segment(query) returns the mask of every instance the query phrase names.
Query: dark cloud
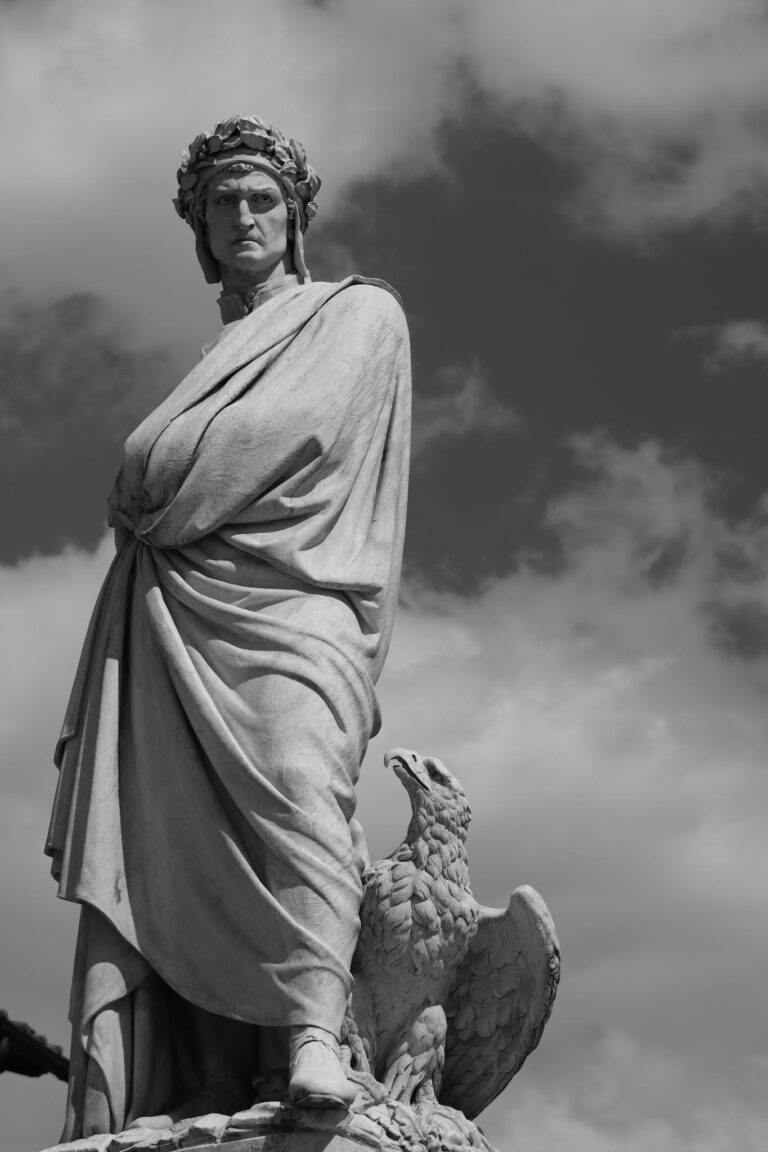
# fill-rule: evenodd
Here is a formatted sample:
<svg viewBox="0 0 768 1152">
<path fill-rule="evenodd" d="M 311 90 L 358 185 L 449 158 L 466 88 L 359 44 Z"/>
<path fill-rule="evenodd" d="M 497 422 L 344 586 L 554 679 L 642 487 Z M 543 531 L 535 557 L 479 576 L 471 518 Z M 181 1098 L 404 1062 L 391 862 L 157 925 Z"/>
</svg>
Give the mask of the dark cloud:
<svg viewBox="0 0 768 1152">
<path fill-rule="evenodd" d="M 765 611 L 766 534 L 760 511 L 739 525 L 728 524 L 713 505 L 714 480 L 703 467 L 648 442 L 625 449 L 601 436 L 577 441 L 583 479 L 550 502 L 549 522 L 561 542 L 565 563 L 554 575 L 525 565 L 470 597 L 407 585 L 380 691 L 385 725 L 371 745 L 361 776 L 359 813 L 375 858 L 395 848 L 408 821 L 406 794 L 382 763 L 384 748 L 402 744 L 439 755 L 462 778 L 474 811 L 468 847 L 475 896 L 500 908 L 516 884 L 533 883 L 551 907 L 563 947 L 564 975 L 557 1003 L 541 1044 L 510 1088 L 481 1118 L 494 1145 L 543 1152 L 562 1146 L 572 1152 L 712 1152 L 765 1149 L 765 1140 L 750 1137 L 764 1125 L 765 1030 L 754 1003 L 768 945 L 765 748 L 768 735 L 765 652 L 737 660 L 704 605 L 731 617 L 740 603 Z M 41 850 L 55 779 L 50 757 L 91 606 L 113 549 L 107 537 L 98 551 L 34 559 L 0 573 L 0 758 L 3 762 L 6 827 L 0 841 L 0 871 L 14 879 L 0 890 L 0 923 L 13 925 L 3 952 L 7 1007 L 58 1042 L 67 1042 L 65 1016 L 74 937 L 74 911 L 56 903 Z M 54 1139 L 64 1103 L 63 1085 L 42 1085 L 31 1117 L 20 1087 L 1 1077 L 0 1100 L 8 1148 L 41 1147 Z"/>
<path fill-rule="evenodd" d="M 542 520 L 551 496 L 580 481 L 578 464 L 567 445 L 574 432 L 603 428 L 612 439 L 628 445 L 651 437 L 697 459 L 717 476 L 729 474 L 722 493 L 735 516 L 744 515 L 768 484 L 764 442 L 765 412 L 764 364 L 740 365 L 738 379 L 713 378 L 703 369 L 699 342 L 676 337 L 682 330 L 721 323 L 724 317 L 763 314 L 766 240 L 746 224 L 727 235 L 697 227 L 632 249 L 575 231 L 568 207 L 575 177 L 572 168 L 533 139 L 510 130 L 504 116 L 477 96 L 460 123 L 445 124 L 439 138 L 441 173 L 413 180 L 406 193 L 396 179 L 354 186 L 343 218 L 324 224 L 316 239 L 354 253 L 357 270 L 390 281 L 403 297 L 412 338 L 415 414 L 437 413 L 446 396 L 443 366 L 481 364 L 488 399 L 517 413 L 525 435 L 444 437 L 412 477 L 406 559 L 409 570 L 464 590 L 511 569 L 532 549 L 548 557 L 558 546 Z"/>
<path fill-rule="evenodd" d="M 710 610 L 711 617 L 716 635 L 723 646 L 743 659 L 752 660 L 763 660 L 768 654 L 768 612 L 764 603 L 758 599 L 735 605 L 713 605 Z"/>
<path fill-rule="evenodd" d="M 768 357 L 768 325 L 762 320 L 749 318 L 720 324 L 694 326 L 679 333 L 679 339 L 692 341 L 701 351 L 702 366 L 708 375 L 732 376 L 735 369 L 746 368 L 763 369 Z"/>
<path fill-rule="evenodd" d="M 546 1152 L 561 1145 L 577 1152 L 763 1148 L 764 1094 L 754 1090 L 756 1069 L 763 1077 L 765 1037 L 749 984 L 759 976 L 764 946 L 765 651 L 738 649 L 722 634 L 723 618 L 734 632 L 746 585 L 752 594 L 741 624 L 753 640 L 765 614 L 765 533 L 760 516 L 730 525 L 713 506 L 714 478 L 700 465 L 647 442 L 625 450 L 602 436 L 578 442 L 584 481 L 552 500 L 549 519 L 564 552 L 564 567 L 554 576 L 525 566 L 471 598 L 415 590 L 402 610 L 381 688 L 387 730 L 380 745 L 402 743 L 438 754 L 462 779 L 474 810 L 468 850 L 475 893 L 482 902 L 501 907 L 513 885 L 526 881 L 541 890 L 553 913 L 563 947 L 563 981 L 543 1042 L 508 1091 L 481 1118 L 492 1143 Z M 374 850 L 389 783 L 383 776 L 365 796 L 360 813 Z M 370 756 L 362 787 L 369 788 L 378 763 Z"/>
<path fill-rule="evenodd" d="M 0 402 L 0 514 L 4 528 L 0 542 L 0 561 L 11 562 L 34 552 L 55 553 L 67 544 L 93 546 L 103 529 L 107 495 L 119 463 L 122 441 L 173 382 L 169 355 L 161 351 L 137 349 L 118 320 L 96 296 L 79 293 L 43 303 L 14 299 L 7 293 L 0 332 L 0 360 L 4 382 Z"/>
<path fill-rule="evenodd" d="M 246 31 L 215 48 L 220 10 L 173 0 L 174 20 L 149 0 L 134 3 L 128 33 L 122 5 L 4 1 L 3 110 L 18 180 L 4 180 L 5 258 L 21 283 L 108 293 L 136 317 L 144 337 L 135 339 L 95 296 L 73 296 L 45 305 L 7 301 L 0 324 L 4 399 L 0 414 L 0 481 L 5 559 L 97 539 L 124 435 L 181 375 L 170 358 L 146 345 L 183 340 L 188 360 L 214 323 L 182 225 L 168 223 L 177 152 L 198 128 L 235 108 L 257 107 L 301 136 L 327 182 L 307 246 L 316 279 L 357 271 L 389 280 L 403 295 L 413 338 L 417 422 L 444 431 L 411 481 L 406 567 L 422 584 L 482 592 L 472 597 L 445 590 L 404 606 L 381 690 L 386 727 L 364 773 L 361 811 L 374 851 L 391 849 L 404 826 L 399 794 L 379 772 L 385 740 L 440 753 L 463 778 L 475 809 L 470 858 L 479 899 L 501 905 L 512 883 L 532 881 L 550 902 L 565 948 L 563 989 L 543 1043 L 506 1096 L 482 1118 L 495 1145 L 535 1152 L 672 1152 L 767 1148 L 765 1018 L 754 1008 L 766 958 L 766 533 L 754 506 L 768 484 L 765 447 L 765 71 L 766 21 L 764 0 L 532 3 L 381 5 L 340 0 L 263 0 L 234 0 L 229 23 Z M 6 1007 L 63 1042 L 73 941 L 40 852 L 54 779 L 49 759 L 91 604 L 112 548 L 104 546 L 2 568 L 4 836 L 0 837 Z M 57 1133 L 64 1089 L 0 1077 L 4 1148 L 40 1147 Z M 525 435 L 460 435 L 469 415 L 499 406 L 518 415 Z M 444 365 L 483 364 L 483 392 L 444 389 Z M 572 456 L 573 432 L 605 429 L 580 462 Z M 37 227 L 50 205 L 50 171 L 57 172 L 56 229 Z M 189 65 L 202 44 L 214 45 L 190 86 Z M 79 134 L 50 131 L 51 109 Z M 671 455 L 636 446 L 669 444 Z"/>
<path fill-rule="evenodd" d="M 478 364 L 446 366 L 438 374 L 436 395 L 416 394 L 413 401 L 412 452 L 417 467 L 423 467 L 435 451 L 449 443 L 470 436 L 488 437 L 519 430 L 520 422 L 513 409 L 497 400 L 487 385 L 482 368 Z"/>
</svg>

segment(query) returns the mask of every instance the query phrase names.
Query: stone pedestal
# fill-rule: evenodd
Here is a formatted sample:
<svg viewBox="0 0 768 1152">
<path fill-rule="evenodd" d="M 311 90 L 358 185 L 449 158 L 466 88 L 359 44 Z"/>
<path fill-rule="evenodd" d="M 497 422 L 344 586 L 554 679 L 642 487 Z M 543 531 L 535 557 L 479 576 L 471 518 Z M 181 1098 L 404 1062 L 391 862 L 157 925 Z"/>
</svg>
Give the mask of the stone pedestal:
<svg viewBox="0 0 768 1152">
<path fill-rule="evenodd" d="M 214 1114 L 183 1121 L 164 1131 L 137 1129 L 114 1135 L 97 1135 L 50 1148 L 44 1152 L 216 1152 L 495 1152 L 478 1127 L 456 1110 L 433 1102 L 419 1109 L 388 1099 L 376 1102 L 363 1092 L 349 1113 L 295 1109 L 286 1103 L 266 1102 L 230 1117 Z"/>
<path fill-rule="evenodd" d="M 399 1145 L 387 1139 L 380 1126 L 363 1115 L 296 1109 L 277 1103 L 265 1103 L 230 1117 L 214 1114 L 179 1123 L 164 1131 L 137 1129 L 114 1135 L 102 1134 L 55 1146 L 45 1152 L 180 1152 L 318 1152 L 395 1152 Z"/>
<path fill-rule="evenodd" d="M 228 1152 L 370 1152 L 370 1146 L 342 1136 L 334 1135 L 328 1140 L 328 1133 L 287 1133 L 251 1137 L 236 1140 L 232 1142 L 196 1145 L 189 1147 L 188 1152 L 219 1152 L 223 1147 Z M 383 1147 L 395 1149 L 395 1145 L 387 1145 Z"/>
</svg>

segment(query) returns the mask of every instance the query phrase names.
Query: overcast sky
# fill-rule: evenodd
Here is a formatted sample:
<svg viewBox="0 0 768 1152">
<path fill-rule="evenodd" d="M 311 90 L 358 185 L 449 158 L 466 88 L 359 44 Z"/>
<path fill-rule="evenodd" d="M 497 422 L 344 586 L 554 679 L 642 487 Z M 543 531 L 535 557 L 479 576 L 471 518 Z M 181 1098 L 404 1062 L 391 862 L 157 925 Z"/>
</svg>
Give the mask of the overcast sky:
<svg viewBox="0 0 768 1152">
<path fill-rule="evenodd" d="M 406 795 L 380 763 L 386 746 L 405 745 L 440 756 L 464 782 L 475 812 L 468 845 L 474 889 L 482 903 L 502 906 L 516 884 L 534 884 L 552 908 L 564 951 L 562 988 L 540 1047 L 481 1123 L 498 1148 L 528 1152 L 764 1152 L 768 1144 L 768 835 L 768 465 L 768 4 L 758 0 L 236 0 L 220 5 L 195 0 L 6 0 L 0 3 L 1 220 L 0 579 L 2 809 L 0 1006 L 64 1046 L 76 913 L 57 901 L 42 849 L 55 782 L 51 757 L 88 616 L 111 554 L 104 508 L 125 434 L 182 376 L 217 329 L 216 289 L 204 284 L 189 231 L 171 209 L 180 152 L 198 131 L 233 113 L 258 113 L 302 140 L 324 183 L 306 245 L 314 279 L 335 279 L 354 271 L 388 280 L 402 293 L 414 343 L 415 443 L 402 604 L 381 692 L 385 723 L 362 772 L 361 814 L 375 856 L 391 851 L 406 829 Z M 55 1141 L 63 1118 L 63 1084 L 1 1076 L 2 1148 L 31 1152 Z"/>
</svg>

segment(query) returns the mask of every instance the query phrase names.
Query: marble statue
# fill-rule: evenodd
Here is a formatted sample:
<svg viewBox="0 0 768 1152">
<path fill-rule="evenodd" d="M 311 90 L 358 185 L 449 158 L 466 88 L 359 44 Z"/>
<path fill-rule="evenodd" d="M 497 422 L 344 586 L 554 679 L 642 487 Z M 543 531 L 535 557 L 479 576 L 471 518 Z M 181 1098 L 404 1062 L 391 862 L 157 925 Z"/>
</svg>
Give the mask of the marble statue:
<svg viewBox="0 0 768 1152">
<path fill-rule="evenodd" d="M 338 1041 L 350 987 L 366 849 L 354 812 L 358 768 L 380 717 L 374 687 L 387 651 L 397 596 L 404 531 L 409 451 L 410 374 L 407 328 L 397 295 L 382 283 L 352 276 L 336 284 L 310 282 L 301 237 L 314 213 L 319 180 L 300 145 L 255 117 L 234 117 L 195 139 L 179 171 L 178 211 L 195 231 L 198 255 L 208 281 L 222 280 L 223 332 L 192 371 L 129 438 L 109 506 L 118 548 L 91 621 L 57 752 L 60 774 L 47 846 L 62 897 L 82 905 L 71 1000 L 73 1039 L 65 1139 L 122 1129 L 140 1119 L 174 1120 L 213 1109 L 234 1111 L 249 1104 L 254 1069 L 290 1060 L 292 1100 L 307 1106 L 347 1106 L 352 1094 L 339 1062 Z"/>
<path fill-rule="evenodd" d="M 463 788 L 439 760 L 396 748 L 388 759 L 410 796 L 413 814 L 404 841 L 390 857 L 371 865 L 355 809 L 355 786 L 369 739 L 381 724 L 375 688 L 389 644 L 400 577 L 409 457 L 410 380 L 408 334 L 399 298 L 385 283 L 354 276 L 335 284 L 311 282 L 302 245 L 320 183 L 301 146 L 255 116 L 235 116 L 195 138 L 179 169 L 178 213 L 192 227 L 206 280 L 221 283 L 222 329 L 193 370 L 128 439 L 109 505 L 118 550 L 94 609 L 56 753 L 60 771 L 47 845 L 61 897 L 81 904 L 71 999 L 72 1049 L 64 1140 L 73 1152 L 220 1147 L 252 1151 L 291 1133 L 292 1150 L 398 1147 L 414 1152 L 490 1147 L 472 1120 L 509 1081 L 538 1041 L 553 1004 L 559 973 L 558 940 L 544 902 L 531 888 L 516 889 L 506 910 L 483 909 L 472 896 L 464 842 L 470 814 Z"/>
<path fill-rule="evenodd" d="M 291 1147 L 351 1152 L 351 1148 L 398 1148 L 406 1152 L 459 1152 L 468 1148 L 494 1152 L 474 1120 L 505 1087 L 537 1045 L 552 1009 L 560 976 L 559 946 L 553 922 L 541 896 L 528 886 L 515 889 L 506 909 L 485 908 L 477 904 L 470 886 L 465 840 L 471 812 L 462 786 L 439 759 L 395 748 L 385 758 L 409 793 L 413 813 L 404 839 L 391 855 L 364 870 L 359 936 L 352 964 L 354 981 L 341 1034 L 341 1060 L 355 1096 L 346 1114 L 321 1115 L 292 1107 L 288 1075 L 279 1069 L 255 1077 L 253 1106 L 232 1116 L 214 1112 L 158 1131 L 138 1125 L 116 1137 L 97 1136 L 67 1145 L 68 1152 L 126 1152 L 130 1149 L 234 1149 L 255 1152 L 290 1134 Z"/>
</svg>

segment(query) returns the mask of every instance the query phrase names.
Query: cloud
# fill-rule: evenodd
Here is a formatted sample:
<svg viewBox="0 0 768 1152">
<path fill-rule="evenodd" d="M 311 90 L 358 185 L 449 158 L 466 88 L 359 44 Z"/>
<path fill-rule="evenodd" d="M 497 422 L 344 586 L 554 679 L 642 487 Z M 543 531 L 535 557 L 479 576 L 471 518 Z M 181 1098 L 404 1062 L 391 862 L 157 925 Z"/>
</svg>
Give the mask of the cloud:
<svg viewBox="0 0 768 1152">
<path fill-rule="evenodd" d="M 721 623 L 746 601 L 764 613 L 768 607 L 768 510 L 760 505 L 741 523 L 720 514 L 717 483 L 700 465 L 649 441 L 628 449 L 596 435 L 574 440 L 580 481 L 549 504 L 546 522 L 561 544 L 561 564 L 542 572 L 532 560 L 471 598 L 407 584 L 380 690 L 385 728 L 372 744 L 362 773 L 360 811 L 374 856 L 389 852 L 403 836 L 407 818 L 406 794 L 382 763 L 384 748 L 399 744 L 438 754 L 463 779 L 475 813 L 468 843 L 473 885 L 481 902 L 501 907 L 516 884 L 531 883 L 543 893 L 555 917 L 563 950 L 563 978 L 558 1001 L 540 1047 L 507 1092 L 483 1116 L 484 1129 L 497 1147 L 588 1150 L 762 1152 L 766 1136 L 765 1080 L 768 1056 L 763 1017 L 757 1007 L 768 943 L 768 846 L 765 839 L 768 654 L 742 650 Z M 49 759 L 88 614 L 111 550 L 106 539 L 94 556 L 74 551 L 0 570 L 3 636 L 0 713 L 5 781 L 3 871 L 15 881 L 2 890 L 0 917 L 10 929 L 4 957 L 6 1007 L 61 1043 L 72 947 L 72 917 L 56 905 L 41 850 L 54 783 Z M 60 1118 L 53 1100 L 33 1118 L 4 1111 L 21 1135 L 47 1116 L 48 1136 L 31 1134 L 41 1147 Z"/>
<path fill-rule="evenodd" d="M 498 1146 L 657 1149 L 763 1148 L 768 1118 L 763 1094 L 768 1054 L 761 1015 L 753 1010 L 768 938 L 765 827 L 768 799 L 764 764 L 768 727 L 764 703 L 768 677 L 766 649 L 744 653 L 719 626 L 745 597 L 764 614 L 768 605 L 768 529 L 763 508 L 743 523 L 728 523 L 717 511 L 717 485 L 694 461 L 677 458 L 651 442 L 626 450 L 598 436 L 574 443 L 584 481 L 552 503 L 547 520 L 561 542 L 563 564 L 548 576 L 529 563 L 473 599 L 408 588 L 381 689 L 386 726 L 366 764 L 363 820 L 373 831 L 376 854 L 395 845 L 378 834 L 376 821 L 393 786 L 377 763 L 385 744 L 405 744 L 439 755 L 462 777 L 476 813 L 468 844 L 474 888 L 480 901 L 500 906 L 516 883 L 531 882 L 546 898 L 558 924 L 564 959 L 562 991 L 541 1045 L 511 1089 L 484 1117 L 485 1131 Z"/>
<path fill-rule="evenodd" d="M 13 1019 L 24 1020 L 68 1051 L 69 1035 L 67 1016 L 77 920 L 76 908 L 58 901 L 43 848 L 56 781 L 52 757 L 90 613 L 114 547 L 107 538 L 93 555 L 72 550 L 55 557 L 36 557 L 17 566 L 0 567 L 0 674 L 4 686 L 0 699 L 0 762 L 2 766 L 2 835 L 0 839 L 0 868 L 5 881 L 0 889 L 0 920 L 3 924 L 2 1006 Z M 50 1146 L 63 1125 L 67 1088 L 49 1075 L 35 1081 L 8 1074 L 0 1077 L 0 1110 L 3 1116 L 4 1145 L 10 1149 L 30 1149 Z"/>
<path fill-rule="evenodd" d="M 720 325 L 698 326 L 686 329 L 682 335 L 700 343 L 704 347 L 703 363 L 710 375 L 720 375 L 742 365 L 758 365 L 768 361 L 768 323 L 754 319 L 744 319 Z"/>
<path fill-rule="evenodd" d="M 489 388 L 478 364 L 468 366 L 453 366 L 443 369 L 437 380 L 438 395 L 423 395 L 417 390 L 413 400 L 412 450 L 417 465 L 422 464 L 432 451 L 449 441 L 465 437 L 470 434 L 495 435 L 519 428 L 520 420 L 510 406 L 497 400 Z"/>
<path fill-rule="evenodd" d="M 474 6 L 466 25 L 472 70 L 486 90 L 512 102 L 513 116 L 532 132 L 573 157 L 583 179 L 581 209 L 584 218 L 624 234 L 640 234 L 648 230 L 765 209 L 768 168 L 766 150 L 768 83 L 764 63 L 768 40 L 768 17 L 760 0 L 652 0 L 639 5 L 632 0 L 518 0 L 513 4 L 493 0 Z"/>
<path fill-rule="evenodd" d="M 758 1115 L 741 1113 L 735 1108 L 707 1112 L 688 1123 L 677 1125 L 647 1116 L 627 1127 L 612 1128 L 590 1121 L 566 1098 L 542 1091 L 526 1090 L 518 1098 L 496 1139 L 497 1146 L 505 1139 L 508 1147 L 523 1146 L 529 1152 L 549 1152 L 556 1147 L 568 1148 L 572 1152 L 647 1152 L 689 1152 L 693 1147 L 699 1152 L 730 1152 L 734 1148 L 748 1152 L 761 1152 L 768 1137 L 768 1124 Z M 641 1050 L 615 1040 L 606 1046 L 603 1064 L 587 1056 L 585 1076 L 577 1075 L 584 1090 L 604 1103 L 621 1103 L 629 1083 L 636 1086 L 645 1073 L 649 1080 L 669 1077 L 670 1085 L 679 1086 L 678 1070 L 653 1049 Z M 486 1136 L 493 1137 L 486 1124 Z"/>
<path fill-rule="evenodd" d="M 420 0 L 336 0 L 322 5 L 293 0 L 231 0 L 225 22 L 214 6 L 142 0 L 95 6 L 87 0 L 41 0 L 0 9 L 0 135 L 14 162 L 0 192 L 0 214 L 16 226 L 8 230 L 3 260 L 25 285 L 57 292 L 92 288 L 125 305 L 151 336 L 175 340 L 205 326 L 206 286 L 191 274 L 191 236 L 169 207 L 179 152 L 202 127 L 230 112 L 256 110 L 305 139 L 324 179 L 317 229 L 342 208 L 356 181 L 375 179 L 406 181 L 455 163 L 444 130 L 470 108 L 469 92 L 478 90 L 515 132 L 528 133 L 568 160 L 578 178 L 574 210 L 581 219 L 622 235 L 764 210 L 768 166 L 766 140 L 768 22 L 761 0 L 582 0 Z M 159 303 L 172 297 L 177 307 L 159 310 Z"/>
<path fill-rule="evenodd" d="M 0 402 L 0 501 L 4 528 L 0 548 L 0 558 L 8 560 L 39 550 L 58 552 L 66 542 L 96 544 L 106 515 L 106 503 L 124 438 L 169 389 L 175 378 L 171 362 L 165 351 L 135 348 L 135 337 L 94 294 L 72 294 L 35 303 L 9 291 L 1 298 L 0 361 L 3 365 L 3 392 Z"/>
<path fill-rule="evenodd" d="M 293 0 L 232 0 L 225 19 L 215 7 L 172 0 L 161 6 L 142 0 L 93 7 L 89 0 L 45 1 L 0 10 L 0 133 L 15 156 L 11 176 L 0 190 L 0 215 L 24 225 L 9 233 L 3 261 L 29 287 L 44 283 L 52 290 L 93 289 L 126 307 L 153 339 L 175 340 L 196 331 L 198 347 L 206 338 L 208 290 L 194 273 L 193 236 L 170 207 L 181 151 L 201 129 L 234 112 L 256 111 L 305 141 L 323 179 L 319 226 L 337 210 L 352 181 L 380 176 L 402 177 L 438 162 L 434 128 L 458 101 L 451 79 L 453 19 L 429 20 L 437 12 L 432 2 L 424 12 L 398 0 L 393 5 L 319 6 Z M 39 221 L 47 219 L 55 196 L 55 226 L 47 226 L 42 244 Z M 16 109 L 24 109 L 24 131 L 20 131 Z M 174 307 L 157 309 L 167 299 Z"/>
</svg>

